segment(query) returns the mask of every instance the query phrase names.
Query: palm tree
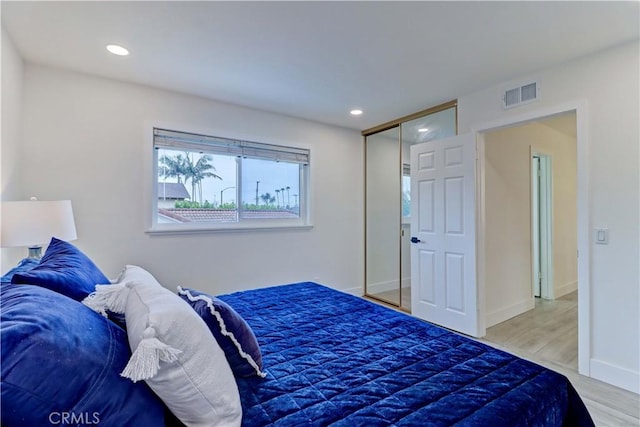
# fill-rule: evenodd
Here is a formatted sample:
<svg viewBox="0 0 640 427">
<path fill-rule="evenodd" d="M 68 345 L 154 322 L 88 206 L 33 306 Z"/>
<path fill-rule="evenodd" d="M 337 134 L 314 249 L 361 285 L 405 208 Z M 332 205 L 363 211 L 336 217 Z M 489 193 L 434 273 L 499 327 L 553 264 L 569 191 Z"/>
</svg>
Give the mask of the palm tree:
<svg viewBox="0 0 640 427">
<path fill-rule="evenodd" d="M 194 164 L 191 159 L 187 157 L 188 161 L 187 161 L 189 173 L 192 183 L 192 189 L 195 194 L 196 185 L 198 189 L 199 203 L 202 203 L 202 181 L 207 178 L 223 179 L 220 176 L 212 172 L 216 170 L 214 166 L 208 163 L 213 159 L 212 156 L 204 154 Z"/>
<path fill-rule="evenodd" d="M 177 178 L 177 183 L 182 183 L 182 177 L 187 175 L 185 160 L 182 156 L 182 154 L 178 154 L 174 156 L 163 154 L 159 160 L 162 165 L 159 169 L 160 176 L 171 178 Z"/>
<path fill-rule="evenodd" d="M 275 190 L 277 202 L 277 207 L 279 207 L 280 206 L 279 197 L 280 190 L 278 189 Z"/>
<path fill-rule="evenodd" d="M 261 200 L 268 206 L 274 202 L 275 202 L 276 198 L 271 195 L 269 192 L 260 195 Z"/>
<path fill-rule="evenodd" d="M 207 178 L 223 179 L 218 175 L 212 172 L 216 170 L 209 162 L 213 160 L 213 157 L 209 155 L 203 155 L 194 163 L 192 160 L 192 152 L 186 152 L 183 154 L 177 154 L 174 156 L 163 154 L 159 160 L 162 165 L 159 168 L 159 175 L 166 178 L 176 178 L 178 183 L 183 183 L 186 185 L 190 179 L 192 190 L 190 194 L 191 201 L 195 201 L 196 187 L 198 190 L 199 202 L 202 203 L 202 181 Z"/>
<path fill-rule="evenodd" d="M 177 183 L 182 183 L 184 178 L 185 186 L 189 178 L 188 153 L 185 153 L 185 157 L 181 154 L 171 155 L 163 154 L 158 161 L 163 165 L 158 168 L 160 177 L 167 178 L 176 178 Z M 192 192 L 189 196 L 193 202 L 194 195 L 194 191 L 192 188 Z"/>
<path fill-rule="evenodd" d="M 189 152 L 185 152 L 185 186 L 189 179 L 191 179 L 191 185 L 192 189 L 191 196 L 191 200 L 195 202 L 195 197 L 196 181 L 194 178 L 196 173 L 194 165 Z"/>
<path fill-rule="evenodd" d="M 291 207 L 290 206 L 290 196 L 289 189 L 290 191 L 290 186 L 288 186 L 286 187 L 287 195 L 287 208 Z"/>
</svg>

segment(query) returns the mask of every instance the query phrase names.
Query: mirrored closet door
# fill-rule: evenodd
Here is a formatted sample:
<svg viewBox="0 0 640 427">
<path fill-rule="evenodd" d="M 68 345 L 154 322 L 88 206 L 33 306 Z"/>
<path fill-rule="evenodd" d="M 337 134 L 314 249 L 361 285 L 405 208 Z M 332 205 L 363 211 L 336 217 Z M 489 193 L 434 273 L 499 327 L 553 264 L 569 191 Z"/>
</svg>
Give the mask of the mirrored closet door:
<svg viewBox="0 0 640 427">
<path fill-rule="evenodd" d="M 400 195 L 398 191 L 401 181 L 401 153 L 399 149 L 400 127 L 396 127 L 366 136 L 366 190 L 365 194 L 366 226 L 366 294 L 396 306 L 400 305 L 401 299 L 399 282 L 401 275 L 399 225 L 401 213 Z"/>
<path fill-rule="evenodd" d="M 454 101 L 390 122 L 362 132 L 365 138 L 365 295 L 407 311 L 411 311 L 411 271 L 410 248 L 411 205 L 410 188 L 410 146 L 436 139 L 452 136 L 457 133 L 457 103 Z"/>
</svg>

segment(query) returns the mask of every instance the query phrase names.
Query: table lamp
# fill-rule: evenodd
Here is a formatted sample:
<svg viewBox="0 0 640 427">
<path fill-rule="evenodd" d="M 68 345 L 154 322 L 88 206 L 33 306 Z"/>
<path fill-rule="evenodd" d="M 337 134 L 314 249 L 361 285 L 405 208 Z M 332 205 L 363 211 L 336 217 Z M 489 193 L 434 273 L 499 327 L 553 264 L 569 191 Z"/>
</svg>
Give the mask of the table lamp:
<svg viewBox="0 0 640 427">
<path fill-rule="evenodd" d="M 29 250 L 28 258 L 35 259 L 40 259 L 42 255 L 42 245 L 50 242 L 52 236 L 65 241 L 75 240 L 77 237 L 72 208 L 71 200 L 51 201 L 40 201 L 33 198 L 29 201 L 1 201 L 1 216 L 0 247 L 12 247 L 27 246 Z"/>
</svg>

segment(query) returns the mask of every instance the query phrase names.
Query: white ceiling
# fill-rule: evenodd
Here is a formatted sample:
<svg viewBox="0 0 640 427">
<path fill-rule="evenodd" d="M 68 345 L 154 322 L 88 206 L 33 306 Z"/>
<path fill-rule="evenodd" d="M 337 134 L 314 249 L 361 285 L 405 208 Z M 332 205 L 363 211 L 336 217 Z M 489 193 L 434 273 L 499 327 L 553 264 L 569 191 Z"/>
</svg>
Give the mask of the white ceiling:
<svg viewBox="0 0 640 427">
<path fill-rule="evenodd" d="M 567 2 L 248 2 L 121 2 L 117 1 L 57 2 L 1 1 L 2 24 L 26 61 L 154 86 L 269 111 L 357 129 L 364 129 L 568 60 L 639 38 L 639 1 Z M 103 48 L 108 43 L 119 43 L 132 50 L 129 57 L 114 57 Z M 366 112 L 358 118 L 347 114 L 352 107 L 360 107 Z"/>
</svg>

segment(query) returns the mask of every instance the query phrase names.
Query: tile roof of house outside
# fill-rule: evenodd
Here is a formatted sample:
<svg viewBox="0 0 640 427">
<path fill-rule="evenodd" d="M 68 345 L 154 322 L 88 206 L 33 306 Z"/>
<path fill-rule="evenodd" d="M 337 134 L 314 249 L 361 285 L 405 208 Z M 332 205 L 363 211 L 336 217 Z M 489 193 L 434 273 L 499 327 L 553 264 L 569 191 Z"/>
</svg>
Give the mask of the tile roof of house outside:
<svg viewBox="0 0 640 427">
<path fill-rule="evenodd" d="M 172 183 L 158 182 L 158 199 L 169 199 L 180 200 L 189 199 L 190 195 L 185 187 L 183 183 Z"/>
<path fill-rule="evenodd" d="M 158 213 L 181 222 L 236 222 L 238 219 L 238 211 L 230 209 L 181 209 L 177 208 L 165 209 L 158 208 Z M 242 219 L 286 219 L 299 218 L 298 213 L 285 209 L 279 210 L 246 210 L 241 212 Z"/>
</svg>

